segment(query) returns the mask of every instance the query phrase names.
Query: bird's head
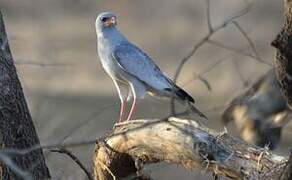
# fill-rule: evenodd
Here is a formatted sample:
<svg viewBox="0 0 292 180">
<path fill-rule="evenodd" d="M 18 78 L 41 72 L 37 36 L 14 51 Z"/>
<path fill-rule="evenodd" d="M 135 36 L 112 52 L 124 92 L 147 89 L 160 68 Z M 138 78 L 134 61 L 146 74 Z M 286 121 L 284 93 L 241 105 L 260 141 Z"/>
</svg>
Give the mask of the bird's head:
<svg viewBox="0 0 292 180">
<path fill-rule="evenodd" d="M 104 13 L 100 13 L 97 18 L 95 24 L 97 32 L 100 32 L 104 30 L 104 29 L 108 29 L 113 28 L 117 25 L 116 17 L 113 13 L 109 12 L 102 12 Z"/>
</svg>

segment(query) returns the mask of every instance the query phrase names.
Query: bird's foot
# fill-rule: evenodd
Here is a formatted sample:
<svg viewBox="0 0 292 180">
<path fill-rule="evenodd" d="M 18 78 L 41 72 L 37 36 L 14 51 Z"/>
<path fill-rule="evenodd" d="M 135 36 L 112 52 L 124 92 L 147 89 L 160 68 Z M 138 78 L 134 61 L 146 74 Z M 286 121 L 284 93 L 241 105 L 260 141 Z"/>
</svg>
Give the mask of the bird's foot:
<svg viewBox="0 0 292 180">
<path fill-rule="evenodd" d="M 145 124 L 146 123 L 153 122 L 153 121 L 141 119 L 137 119 L 139 120 L 132 120 L 119 122 L 115 123 L 113 128 L 115 129 L 115 128 L 123 126 L 130 124 Z"/>
<path fill-rule="evenodd" d="M 118 122 L 114 124 L 113 129 L 117 128 L 117 127 L 121 126 L 121 123 L 123 122 Z"/>
<path fill-rule="evenodd" d="M 113 128 L 115 129 L 115 128 L 123 126 L 130 123 L 130 121 L 117 121 L 119 122 L 115 123 Z"/>
</svg>

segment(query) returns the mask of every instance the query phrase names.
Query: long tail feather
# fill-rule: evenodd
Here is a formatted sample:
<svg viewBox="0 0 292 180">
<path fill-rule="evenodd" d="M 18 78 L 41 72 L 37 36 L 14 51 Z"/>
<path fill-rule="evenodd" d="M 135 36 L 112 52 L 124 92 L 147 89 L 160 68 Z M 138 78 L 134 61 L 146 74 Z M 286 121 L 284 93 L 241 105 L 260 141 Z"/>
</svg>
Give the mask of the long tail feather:
<svg viewBox="0 0 292 180">
<path fill-rule="evenodd" d="M 195 100 L 185 91 L 179 87 L 175 85 L 174 88 L 175 88 L 174 92 L 176 96 L 177 99 L 181 101 L 179 102 L 186 102 L 189 108 L 189 110 L 197 114 L 201 117 L 206 118 L 204 119 L 208 119 L 206 115 L 205 115 L 200 111 L 193 105 L 195 102 Z M 167 89 L 164 90 L 171 92 L 171 89 L 167 88 Z"/>
<path fill-rule="evenodd" d="M 176 95 L 184 101 L 186 100 L 192 103 L 194 103 L 195 102 L 193 98 L 186 92 L 182 89 L 178 87 L 177 86 L 177 90 L 175 92 Z"/>
<path fill-rule="evenodd" d="M 188 104 L 191 111 L 197 114 L 201 117 L 206 118 L 204 119 L 208 119 L 206 115 L 205 115 L 199 110 L 190 102 L 188 100 Z"/>
</svg>

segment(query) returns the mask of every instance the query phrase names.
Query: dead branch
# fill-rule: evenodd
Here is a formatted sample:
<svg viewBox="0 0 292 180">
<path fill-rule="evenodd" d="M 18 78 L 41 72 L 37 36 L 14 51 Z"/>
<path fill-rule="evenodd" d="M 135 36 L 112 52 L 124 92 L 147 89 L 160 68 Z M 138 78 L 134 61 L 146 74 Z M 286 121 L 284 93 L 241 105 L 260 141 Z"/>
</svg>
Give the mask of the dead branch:
<svg viewBox="0 0 292 180">
<path fill-rule="evenodd" d="M 233 21 L 233 23 L 235 26 L 247 41 L 250 47 L 254 53 L 256 58 L 256 60 L 258 60 L 260 62 L 268 65 L 271 66 L 271 64 L 266 62 L 263 60 L 262 59 L 259 54 L 255 46 L 255 45 L 251 39 L 247 34 L 243 28 L 241 27 L 237 21 Z"/>
<path fill-rule="evenodd" d="M 211 23 L 209 17 L 210 19 L 210 10 L 209 3 L 207 3 L 208 25 L 209 29 L 209 33 L 202 38 L 198 43 L 194 45 L 193 49 L 181 60 L 179 65 L 176 71 L 174 78 L 174 82 L 176 82 L 181 71 L 183 67 L 202 45 L 206 43 L 213 35 L 221 29 L 225 27 L 234 20 L 244 15 L 248 12 L 251 7 L 251 4 L 250 4 L 242 10 L 233 15 L 228 18 L 223 22 L 217 26 L 213 27 L 212 27 L 210 23 Z"/>
<path fill-rule="evenodd" d="M 48 63 L 38 62 L 26 60 L 15 60 L 15 64 L 18 65 L 36 66 L 37 67 L 61 67 L 63 68 L 65 66 L 69 66 L 73 64 L 65 63 Z"/>
<path fill-rule="evenodd" d="M 220 42 L 210 39 L 209 38 L 208 43 L 221 48 L 234 53 L 238 54 L 242 56 L 245 56 L 257 61 L 258 62 L 264 64 L 268 66 L 272 66 L 272 64 L 268 62 L 258 58 L 255 56 L 251 54 L 243 52 L 241 49 L 236 49 L 232 47 L 229 47 Z"/>
<path fill-rule="evenodd" d="M 261 179 L 266 178 L 268 173 L 275 169 L 274 173 L 269 175 L 269 177 L 279 177 L 285 166 L 286 158 L 274 154 L 264 149 L 250 145 L 225 133 L 217 133 L 200 124 L 193 120 L 171 118 L 167 120 L 137 120 L 126 122 L 120 125 L 114 130 L 112 135 L 102 141 L 97 140 L 94 157 L 94 173 L 95 179 L 103 180 L 116 179 L 124 179 L 136 173 L 141 175 L 143 164 L 156 163 L 164 161 L 169 163 L 178 164 L 183 166 L 191 171 L 200 170 L 204 170 L 212 172 L 218 176 L 222 176 L 234 179 Z"/>
<path fill-rule="evenodd" d="M 64 154 L 71 158 L 84 172 L 89 180 L 93 180 L 93 178 L 91 174 L 82 163 L 74 154 L 65 148 L 64 147 L 62 148 L 58 148 L 52 149 L 49 151 L 54 152 Z"/>
<path fill-rule="evenodd" d="M 241 71 L 240 66 L 238 61 L 234 60 L 233 62 L 232 60 L 235 70 L 236 68 L 236 71 L 239 77 L 241 82 L 242 82 L 243 86 L 243 87 L 247 87 L 249 84 L 248 80 L 246 80 L 242 72 Z"/>
<path fill-rule="evenodd" d="M 229 24 L 239 17 L 243 16 L 248 13 L 252 5 L 251 3 L 247 3 L 247 6 L 233 15 L 227 18 L 220 24 L 214 27 L 212 26 L 211 21 L 210 2 L 211 1 L 207 1 L 206 6 L 207 20 L 208 28 L 209 32 L 197 43 L 193 46 L 192 50 L 186 54 L 186 56 L 181 59 L 177 69 L 176 70 L 173 81 L 176 83 L 181 72 L 184 66 L 197 51 L 197 50 L 205 44 L 215 33 L 224 28 Z M 170 107 L 172 114 L 176 114 L 175 111 L 175 109 L 174 98 L 171 99 Z"/>
<path fill-rule="evenodd" d="M 197 80 L 201 80 L 199 79 L 202 78 L 207 79 L 203 77 L 205 76 L 205 75 L 217 67 L 218 67 L 218 65 L 226 61 L 231 59 L 229 58 L 233 57 L 229 55 L 230 56 L 227 56 L 223 58 L 217 59 L 219 60 L 213 61 L 215 62 L 208 67 L 202 71 L 201 71 L 197 74 L 195 73 L 193 78 L 190 79 L 183 83 L 182 84 L 181 86 L 184 87 L 188 85 L 193 81 Z M 209 89 L 209 88 L 207 85 L 206 87 Z M 211 86 L 209 82 L 208 82 L 210 86 Z"/>
</svg>

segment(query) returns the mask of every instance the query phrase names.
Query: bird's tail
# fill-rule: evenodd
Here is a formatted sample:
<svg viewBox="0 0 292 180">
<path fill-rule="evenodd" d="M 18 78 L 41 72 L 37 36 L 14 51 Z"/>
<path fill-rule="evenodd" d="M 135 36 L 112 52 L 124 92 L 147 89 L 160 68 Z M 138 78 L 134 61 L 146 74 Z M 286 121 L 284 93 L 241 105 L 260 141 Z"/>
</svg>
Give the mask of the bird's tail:
<svg viewBox="0 0 292 180">
<path fill-rule="evenodd" d="M 191 111 L 197 114 L 201 117 L 206 118 L 204 119 L 208 119 L 206 115 L 205 115 L 199 110 L 190 102 L 188 100 L 188 105 Z"/>
<path fill-rule="evenodd" d="M 208 118 L 192 104 L 196 103 L 195 102 L 195 101 L 187 92 L 180 88 L 176 86 L 175 89 L 176 89 L 175 93 L 177 97 L 181 100 L 185 102 L 187 102 L 188 105 L 191 111 L 206 119 Z"/>
<path fill-rule="evenodd" d="M 170 90 L 172 89 L 168 88 L 164 90 L 174 93 L 175 97 L 175 98 L 179 100 L 179 102 L 184 103 L 186 102 L 188 106 L 191 111 L 206 119 L 208 118 L 192 104 L 196 103 L 195 102 L 195 101 L 187 92 L 175 85 L 174 86 L 174 90 Z"/>
<path fill-rule="evenodd" d="M 186 92 L 182 89 L 178 87 L 176 87 L 175 94 L 177 97 L 183 101 L 187 101 L 193 103 L 195 103 L 194 99 Z"/>
</svg>

